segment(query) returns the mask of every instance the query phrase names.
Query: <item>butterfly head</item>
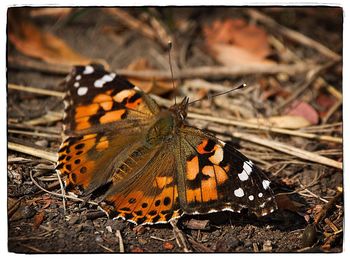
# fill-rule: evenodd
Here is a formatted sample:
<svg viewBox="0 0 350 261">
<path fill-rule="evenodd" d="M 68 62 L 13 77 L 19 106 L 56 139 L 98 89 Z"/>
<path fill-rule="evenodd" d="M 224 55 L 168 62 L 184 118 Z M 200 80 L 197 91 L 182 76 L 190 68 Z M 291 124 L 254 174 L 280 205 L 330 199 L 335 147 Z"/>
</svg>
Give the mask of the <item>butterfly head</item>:
<svg viewBox="0 0 350 261">
<path fill-rule="evenodd" d="M 186 119 L 187 115 L 189 100 L 189 99 L 190 98 L 186 97 L 178 104 L 176 104 L 170 107 L 170 111 L 171 111 L 175 114 L 178 119 L 179 122 L 183 122 Z"/>
</svg>

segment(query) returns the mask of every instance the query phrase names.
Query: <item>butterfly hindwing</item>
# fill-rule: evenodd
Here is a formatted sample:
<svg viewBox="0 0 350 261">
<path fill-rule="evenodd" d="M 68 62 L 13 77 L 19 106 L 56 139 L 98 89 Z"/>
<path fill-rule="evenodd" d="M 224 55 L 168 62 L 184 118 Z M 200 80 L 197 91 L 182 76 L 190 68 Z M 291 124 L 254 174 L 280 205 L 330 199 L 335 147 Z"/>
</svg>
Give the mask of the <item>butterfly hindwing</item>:
<svg viewBox="0 0 350 261">
<path fill-rule="evenodd" d="M 183 127 L 182 132 L 181 144 L 182 150 L 181 157 L 184 165 L 177 175 L 183 175 L 185 181 L 183 186 L 184 196 L 180 199 L 181 205 L 186 213 L 203 213 L 214 212 L 222 210 L 227 210 L 238 212 L 243 208 L 247 208 L 259 216 L 265 215 L 275 210 L 276 206 L 272 191 L 269 186 L 270 182 L 256 165 L 246 157 L 232 147 L 229 143 L 225 143 L 210 135 L 191 127 Z"/>
<path fill-rule="evenodd" d="M 172 219 L 179 217 L 182 212 L 180 209 L 178 197 L 178 186 L 175 173 L 176 173 L 175 157 L 171 151 L 165 149 L 165 144 L 155 148 L 150 148 L 142 147 L 137 150 L 139 156 L 133 155 L 133 163 L 128 163 L 129 168 L 125 169 L 127 173 L 127 178 L 122 181 L 112 185 L 110 190 L 106 192 L 105 204 L 108 205 L 104 207 L 111 217 L 119 217 L 137 224 L 144 224 L 165 223 Z"/>
</svg>

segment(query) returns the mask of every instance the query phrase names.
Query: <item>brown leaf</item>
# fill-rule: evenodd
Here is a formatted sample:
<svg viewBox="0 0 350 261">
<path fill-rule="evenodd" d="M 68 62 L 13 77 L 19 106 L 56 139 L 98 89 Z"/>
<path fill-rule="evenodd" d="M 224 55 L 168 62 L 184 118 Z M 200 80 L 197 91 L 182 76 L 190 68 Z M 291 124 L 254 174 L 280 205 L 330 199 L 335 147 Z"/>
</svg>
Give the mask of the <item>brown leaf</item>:
<svg viewBox="0 0 350 261">
<path fill-rule="evenodd" d="M 276 201 L 279 209 L 283 209 L 288 210 L 294 212 L 300 212 L 302 207 L 304 206 L 304 205 L 298 202 L 291 200 L 288 196 L 288 195 L 283 194 L 280 194 L 276 195 Z"/>
<path fill-rule="evenodd" d="M 270 64 L 274 62 L 265 58 L 272 53 L 269 45 L 267 35 L 265 31 L 255 25 L 247 24 L 243 19 L 227 19 L 223 21 L 217 20 L 210 25 L 203 28 L 206 44 L 209 50 L 215 59 L 221 63 L 228 66 L 240 64 Z"/>
<path fill-rule="evenodd" d="M 41 225 L 43 221 L 45 216 L 45 212 L 43 211 L 41 211 L 37 213 L 34 217 L 33 228 L 36 229 Z"/>
<path fill-rule="evenodd" d="M 68 7 L 60 8 L 55 7 L 57 8 L 47 7 L 49 8 L 34 8 L 34 9 L 30 11 L 30 16 L 35 17 L 42 16 L 57 17 L 61 18 L 68 15 L 69 14 L 73 11 L 73 8 L 66 8 Z"/>
<path fill-rule="evenodd" d="M 9 12 L 9 29 L 8 34 L 10 42 L 15 46 L 18 51 L 28 56 L 41 59 L 49 63 L 56 64 L 72 65 L 79 64 L 88 64 L 92 62 L 92 60 L 77 53 L 72 49 L 61 39 L 49 32 L 45 32 L 41 30 L 35 25 L 29 19 L 22 10 L 22 13 Z"/>
<path fill-rule="evenodd" d="M 141 248 L 137 246 L 135 248 L 134 246 L 131 250 L 132 253 L 141 253 L 145 251 Z"/>
<path fill-rule="evenodd" d="M 173 85 L 172 81 L 167 80 L 154 80 L 156 79 L 151 77 L 147 79 L 143 78 L 132 77 L 128 77 L 128 80 L 132 83 L 140 88 L 145 92 L 151 92 L 155 94 L 160 95 L 172 90 L 173 89 Z M 127 68 L 129 70 L 139 71 L 146 70 L 150 70 L 154 69 L 145 58 L 139 58 L 130 64 Z M 177 82 L 175 80 L 174 85 L 177 86 Z"/>
<path fill-rule="evenodd" d="M 316 110 L 309 104 L 305 102 L 301 101 L 295 101 L 286 109 L 285 113 L 288 115 L 300 116 L 305 118 L 307 120 L 313 125 L 317 124 L 319 120 L 319 116 Z"/>
</svg>

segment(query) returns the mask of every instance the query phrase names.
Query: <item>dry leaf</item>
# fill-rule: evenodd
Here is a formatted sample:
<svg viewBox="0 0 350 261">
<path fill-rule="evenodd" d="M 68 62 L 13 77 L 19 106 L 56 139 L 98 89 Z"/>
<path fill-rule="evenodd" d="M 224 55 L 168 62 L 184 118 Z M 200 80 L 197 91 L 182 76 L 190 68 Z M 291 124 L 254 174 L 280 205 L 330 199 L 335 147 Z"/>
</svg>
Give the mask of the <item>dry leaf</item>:
<svg viewBox="0 0 350 261">
<path fill-rule="evenodd" d="M 24 15 L 23 16 L 23 10 L 18 14 L 15 12 L 9 12 L 9 29 L 8 33 L 10 42 L 15 46 L 18 51 L 28 56 L 41 59 L 49 63 L 56 64 L 72 65 L 81 64 L 88 64 L 92 62 L 92 60 L 77 53 L 72 49 L 61 39 L 49 32 L 42 31 L 35 25 Z"/>
<path fill-rule="evenodd" d="M 148 93 L 149 92 L 159 95 L 163 94 L 169 91 L 173 90 L 173 85 L 172 81 L 166 80 L 155 80 L 155 78 L 147 78 L 149 79 L 133 77 L 128 77 L 128 80 L 132 83 L 140 88 L 144 91 Z M 146 70 L 150 70 L 154 69 L 145 58 L 139 58 L 132 63 L 126 68 L 129 70 L 139 71 Z M 177 82 L 175 80 L 174 85 L 177 86 Z"/>
<path fill-rule="evenodd" d="M 286 115 L 284 116 L 276 116 L 265 118 L 252 118 L 247 120 L 247 122 L 258 124 L 263 126 L 290 129 L 297 129 L 307 127 L 311 125 L 309 121 L 303 117 L 301 116 Z"/>
<path fill-rule="evenodd" d="M 240 64 L 270 64 L 274 62 L 265 58 L 272 53 L 268 42 L 268 38 L 265 31 L 255 25 L 248 25 L 243 19 L 227 19 L 223 21 L 215 21 L 209 26 L 205 26 L 203 30 L 207 47 L 217 61 L 225 65 L 230 66 Z"/>
<path fill-rule="evenodd" d="M 61 18 L 65 16 L 66 16 L 72 12 L 73 8 L 53 8 L 50 7 L 46 8 L 34 8 L 34 9 L 30 11 L 30 16 L 34 17 L 43 16 L 57 17 Z"/>
<path fill-rule="evenodd" d="M 286 110 L 285 112 L 287 115 L 300 116 L 304 118 L 310 122 L 313 125 L 317 124 L 319 120 L 319 116 L 317 112 L 312 106 L 305 102 L 301 101 L 294 101 Z"/>
<path fill-rule="evenodd" d="M 33 228 L 36 229 L 41 225 L 44 219 L 45 215 L 44 211 L 41 211 L 37 213 L 34 217 L 34 219 Z"/>
</svg>

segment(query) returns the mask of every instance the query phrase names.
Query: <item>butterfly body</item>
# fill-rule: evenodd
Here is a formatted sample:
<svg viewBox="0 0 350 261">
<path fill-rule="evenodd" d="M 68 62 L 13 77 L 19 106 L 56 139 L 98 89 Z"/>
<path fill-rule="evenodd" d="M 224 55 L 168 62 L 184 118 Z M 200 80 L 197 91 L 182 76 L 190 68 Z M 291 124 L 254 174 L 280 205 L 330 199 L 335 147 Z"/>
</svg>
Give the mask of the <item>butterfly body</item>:
<svg viewBox="0 0 350 261">
<path fill-rule="evenodd" d="M 160 108 L 152 98 L 124 79 L 97 66 L 81 66 L 75 68 L 67 80 L 68 95 L 65 99 L 66 103 L 64 125 L 64 131 L 67 137 L 60 147 L 57 169 L 61 175 L 66 176 L 65 183 L 68 190 L 83 195 L 90 194 L 97 189 L 108 184 L 101 205 L 111 217 L 118 217 L 137 224 L 146 224 L 165 223 L 172 219 L 178 218 L 183 214 L 203 214 L 225 210 L 239 212 L 243 208 L 247 208 L 259 216 L 268 214 L 277 208 L 272 191 L 269 187 L 270 182 L 264 175 L 250 160 L 233 148 L 232 144 L 221 141 L 212 135 L 187 124 L 186 120 L 188 105 L 188 98 L 184 98 L 181 102 L 168 108 Z"/>
</svg>

